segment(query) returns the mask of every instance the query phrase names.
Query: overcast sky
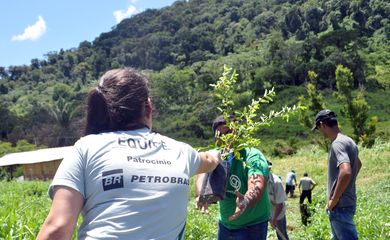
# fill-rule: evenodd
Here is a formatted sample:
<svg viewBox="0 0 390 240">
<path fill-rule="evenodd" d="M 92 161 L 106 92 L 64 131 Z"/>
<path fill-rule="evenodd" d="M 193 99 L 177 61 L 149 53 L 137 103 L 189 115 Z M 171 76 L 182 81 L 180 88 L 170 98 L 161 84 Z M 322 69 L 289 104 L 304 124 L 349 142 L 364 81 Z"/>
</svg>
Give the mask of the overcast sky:
<svg viewBox="0 0 390 240">
<path fill-rule="evenodd" d="M 0 66 L 7 67 L 11 65 L 20 65 L 25 64 L 29 65 L 33 58 L 43 59 L 45 54 L 51 51 L 58 51 L 62 48 L 67 49 L 78 47 L 79 43 L 85 40 L 92 41 L 102 33 L 110 31 L 112 27 L 122 20 L 150 8 L 155 9 L 171 5 L 175 0 L 6 0 L 1 2 L 0 27 Z"/>
</svg>

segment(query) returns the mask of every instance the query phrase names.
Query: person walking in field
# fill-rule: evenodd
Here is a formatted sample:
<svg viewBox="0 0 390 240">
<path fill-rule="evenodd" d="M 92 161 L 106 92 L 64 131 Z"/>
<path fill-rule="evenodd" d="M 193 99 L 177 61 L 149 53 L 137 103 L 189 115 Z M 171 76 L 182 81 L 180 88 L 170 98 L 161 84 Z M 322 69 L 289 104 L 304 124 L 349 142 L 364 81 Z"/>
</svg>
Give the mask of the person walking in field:
<svg viewBox="0 0 390 240">
<path fill-rule="evenodd" d="M 287 173 L 286 180 L 286 187 L 285 192 L 287 196 L 289 194 L 291 198 L 295 196 L 294 195 L 295 187 L 297 186 L 297 182 L 296 177 L 295 170 L 291 170 L 291 171 Z"/>
<path fill-rule="evenodd" d="M 308 178 L 308 173 L 305 172 L 303 176 L 304 177 L 300 179 L 298 188 L 299 188 L 300 195 L 300 199 L 299 203 L 302 204 L 304 203 L 305 198 L 307 198 L 309 203 L 311 204 L 312 202 L 312 191 L 316 185 L 316 184 L 309 176 Z"/>
<path fill-rule="evenodd" d="M 152 131 L 152 107 L 147 78 L 131 69 L 115 69 L 107 72 L 102 76 L 97 87 L 89 92 L 87 102 L 86 134 L 75 143 L 73 152 L 63 159 L 49 188 L 49 196 L 53 199 L 50 211 L 37 237 L 38 240 L 53 239 L 71 239 L 80 212 L 83 220 L 78 232 L 78 239 L 100 239 L 104 240 L 115 239 L 162 239 L 166 240 L 177 239 L 184 239 L 189 191 L 189 178 L 193 175 L 211 171 L 218 165 L 219 155 L 215 152 L 198 152 L 188 145 Z"/>
<path fill-rule="evenodd" d="M 332 239 L 345 240 L 351 240 L 358 239 L 358 235 L 355 224 L 353 219 L 355 214 L 357 198 L 356 195 L 356 179 L 362 165 L 358 155 L 358 148 L 354 141 L 349 137 L 341 133 L 339 128 L 336 114 L 328 109 L 319 111 L 315 118 L 315 124 L 312 130 L 317 129 L 325 137 L 332 141 L 330 150 L 328 156 L 328 177 L 327 200 L 327 211 L 330 222 L 332 233 Z"/>
<path fill-rule="evenodd" d="M 270 201 L 272 207 L 272 211 L 270 223 L 272 227 L 276 230 L 278 240 L 288 240 L 287 228 L 286 219 L 286 206 L 285 201 L 287 200 L 287 196 L 283 188 L 282 182 L 280 178 L 272 172 L 272 162 L 267 161 L 269 168 L 270 173 L 269 176 L 267 190 Z"/>
<path fill-rule="evenodd" d="M 267 182 L 269 175 L 268 165 L 264 156 L 258 149 L 252 148 L 245 148 L 239 152 L 243 160 L 239 160 L 232 156 L 227 158 L 230 164 L 229 173 L 229 180 L 227 184 L 226 196 L 223 200 L 219 201 L 219 217 L 218 240 L 266 240 L 268 223 L 271 208 L 267 192 Z M 218 116 L 213 123 L 213 130 L 217 139 L 221 136 L 231 131 L 226 124 L 226 121 L 223 116 Z M 207 203 L 200 201 L 199 197 L 205 174 L 197 175 L 196 186 L 196 195 L 197 193 L 196 203 L 199 210 L 207 210 L 208 206 Z"/>
</svg>

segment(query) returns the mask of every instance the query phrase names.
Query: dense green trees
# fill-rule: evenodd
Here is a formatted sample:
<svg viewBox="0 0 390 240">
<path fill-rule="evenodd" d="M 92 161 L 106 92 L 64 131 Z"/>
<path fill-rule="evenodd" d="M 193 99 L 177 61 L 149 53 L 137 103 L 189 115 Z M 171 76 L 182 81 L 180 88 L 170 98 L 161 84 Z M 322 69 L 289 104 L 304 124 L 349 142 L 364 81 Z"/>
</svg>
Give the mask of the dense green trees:
<svg viewBox="0 0 390 240">
<path fill-rule="evenodd" d="M 14 128 L 16 123 L 15 120 L 16 119 L 14 115 L 11 111 L 8 110 L 7 106 L 4 105 L 6 104 L 0 103 L 0 119 L 1 125 L 0 129 L 1 135 L 1 140 L 6 140 L 8 139 L 8 135 Z"/>
<path fill-rule="evenodd" d="M 317 77 L 318 75 L 313 71 L 309 71 L 308 76 L 310 80 L 306 85 L 306 93 L 307 97 L 301 96 L 299 98 L 299 105 L 305 107 L 307 111 L 302 111 L 302 112 L 299 117 L 299 119 L 301 123 L 302 124 L 308 128 L 312 128 L 313 126 L 313 120 L 315 115 L 320 111 L 324 109 L 325 109 L 324 98 L 322 94 L 318 91 L 316 86 L 317 84 Z"/>
<path fill-rule="evenodd" d="M 102 34 L 92 42 L 82 41 L 77 48 L 48 52 L 43 59 L 32 59 L 29 66 L 0 66 L 0 107 L 2 124 L 1 128 L 2 138 L 7 138 L 14 142 L 21 138 L 52 146 L 59 145 L 58 137 L 68 138 L 67 145 L 79 137 L 79 123 L 83 116 L 75 109 L 80 109 L 81 100 L 91 84 L 107 69 L 126 66 L 138 68 L 148 72 L 153 83 L 156 118 L 156 129 L 179 138 L 208 138 L 212 135 L 208 125 L 215 114 L 215 100 L 210 93 L 210 83 L 214 83 L 220 75 L 224 64 L 231 66 L 239 73 L 236 92 L 240 94 L 234 102 L 244 105 L 251 99 L 262 95 L 265 89 L 274 86 L 277 91 L 293 86 L 307 84 L 311 88 L 308 71 L 316 72 L 316 89 L 330 91 L 337 89 L 335 72 L 339 63 L 348 68 L 353 76 L 352 89 L 365 88 L 369 90 L 382 89 L 388 90 L 390 85 L 390 18 L 390 3 L 383 0 L 321 0 L 295 1 L 273 0 L 266 1 L 246 0 L 192 0 L 188 1 L 180 0 L 168 7 L 158 10 L 149 9 L 121 22 L 110 31 Z M 60 112 L 64 113 L 62 120 L 59 116 Z"/>
<path fill-rule="evenodd" d="M 375 138 L 374 134 L 376 129 L 377 117 L 372 117 L 370 121 L 368 112 L 369 110 L 369 105 L 365 99 L 364 92 L 360 90 L 354 97 L 352 89 L 353 81 L 353 76 L 351 72 L 348 68 L 343 67 L 342 65 L 338 65 L 336 71 L 337 95 L 338 99 L 344 103 L 342 113 L 346 115 L 350 120 L 352 125 L 355 136 L 355 142 L 363 142 L 364 145 L 368 146 L 372 146 L 374 142 Z"/>
</svg>

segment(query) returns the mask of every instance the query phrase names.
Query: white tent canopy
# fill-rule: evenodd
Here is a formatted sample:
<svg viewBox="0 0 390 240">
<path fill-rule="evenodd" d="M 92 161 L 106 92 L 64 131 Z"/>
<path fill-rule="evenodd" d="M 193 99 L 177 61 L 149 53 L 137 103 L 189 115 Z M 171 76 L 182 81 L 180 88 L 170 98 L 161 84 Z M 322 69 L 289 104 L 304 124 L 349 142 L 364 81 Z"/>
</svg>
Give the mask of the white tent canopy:
<svg viewBox="0 0 390 240">
<path fill-rule="evenodd" d="M 0 159 L 0 167 L 3 166 L 15 165 L 20 164 L 29 164 L 43 162 L 47 162 L 55 160 L 62 160 L 65 156 L 71 152 L 74 147 L 75 146 L 68 146 L 66 147 L 50 148 L 24 152 L 15 153 L 7 154 L 1 158 Z"/>
</svg>

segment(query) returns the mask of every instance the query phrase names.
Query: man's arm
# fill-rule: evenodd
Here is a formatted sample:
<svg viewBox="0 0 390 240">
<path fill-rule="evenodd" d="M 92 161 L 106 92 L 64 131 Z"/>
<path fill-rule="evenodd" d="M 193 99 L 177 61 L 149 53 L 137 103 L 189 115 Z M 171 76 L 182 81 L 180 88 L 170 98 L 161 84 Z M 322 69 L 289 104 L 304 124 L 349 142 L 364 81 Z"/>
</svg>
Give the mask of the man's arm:
<svg viewBox="0 0 390 240">
<path fill-rule="evenodd" d="M 346 162 L 339 164 L 339 173 L 335 190 L 328 203 L 328 209 L 332 210 L 335 207 L 339 200 L 342 195 L 346 189 L 351 179 L 352 175 L 352 169 L 350 163 Z"/>
<path fill-rule="evenodd" d="M 313 190 L 317 184 L 316 183 L 313 179 L 312 182 L 311 189 L 309 190 Z"/>
<path fill-rule="evenodd" d="M 238 218 L 247 208 L 251 208 L 256 205 L 261 198 L 264 191 L 266 187 L 267 181 L 265 177 L 261 175 L 254 174 L 254 175 L 249 176 L 248 181 L 248 188 L 247 192 L 243 195 L 237 191 L 235 192 L 237 197 L 236 202 L 236 208 L 235 213 L 228 219 L 230 220 L 234 220 Z"/>
<path fill-rule="evenodd" d="M 283 203 L 278 203 L 280 204 L 275 204 L 273 205 L 274 209 L 274 213 L 273 217 L 270 222 L 272 227 L 275 228 L 277 228 L 277 218 L 280 214 L 282 211 L 283 207 Z"/>
<path fill-rule="evenodd" d="M 358 157 L 357 159 L 357 165 L 358 163 L 357 170 L 357 175 L 358 175 L 362 166 L 362 163 L 360 159 Z"/>
<path fill-rule="evenodd" d="M 245 195 L 245 197 L 249 200 L 248 204 L 248 208 L 251 208 L 255 206 L 261 198 L 267 184 L 267 180 L 264 176 L 255 174 L 248 177 L 248 189 Z"/>
<path fill-rule="evenodd" d="M 270 222 L 272 227 L 276 229 L 277 227 L 277 220 L 283 209 L 284 203 L 287 199 L 287 197 L 283 188 L 282 182 L 275 182 L 273 187 L 274 191 L 274 200 L 277 202 L 273 203 L 272 203 L 274 207 L 274 212 L 272 218 Z"/>
<path fill-rule="evenodd" d="M 71 239 L 74 229 L 75 229 L 79 214 L 83 206 L 84 202 L 83 196 L 77 191 L 71 188 L 63 186 L 55 187 L 55 191 L 53 200 L 51 208 L 49 213 L 37 237 L 37 240 L 55 239 L 58 240 L 67 239 Z"/>
<path fill-rule="evenodd" d="M 204 178 L 207 176 L 205 175 L 207 174 L 204 173 L 196 175 L 195 186 L 195 196 L 196 194 L 195 202 L 196 208 L 202 212 L 200 213 L 208 213 L 208 205 L 207 203 L 203 203 L 199 201 L 201 189 L 204 181 Z"/>
<path fill-rule="evenodd" d="M 296 187 L 297 185 L 297 181 L 295 173 L 293 176 L 293 180 L 295 184 Z"/>
<path fill-rule="evenodd" d="M 302 180 L 300 180 L 298 187 L 300 194 L 301 192 L 301 186 Z"/>
</svg>

